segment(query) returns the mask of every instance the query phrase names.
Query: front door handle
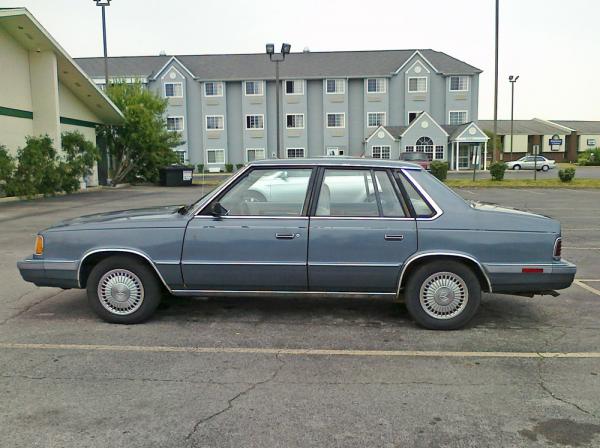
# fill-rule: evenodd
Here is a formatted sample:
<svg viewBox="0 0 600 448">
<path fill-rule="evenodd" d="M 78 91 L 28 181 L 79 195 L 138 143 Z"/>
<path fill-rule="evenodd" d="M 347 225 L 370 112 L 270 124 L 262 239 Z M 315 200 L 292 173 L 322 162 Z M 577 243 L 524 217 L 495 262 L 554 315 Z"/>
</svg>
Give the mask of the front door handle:
<svg viewBox="0 0 600 448">
<path fill-rule="evenodd" d="M 384 237 L 385 240 L 392 241 L 402 241 L 404 238 L 404 236 L 399 234 L 386 234 Z"/>
<path fill-rule="evenodd" d="M 291 234 L 283 233 L 276 233 L 275 236 L 278 239 L 293 239 L 298 236 L 299 238 L 299 234 L 289 233 Z"/>
</svg>

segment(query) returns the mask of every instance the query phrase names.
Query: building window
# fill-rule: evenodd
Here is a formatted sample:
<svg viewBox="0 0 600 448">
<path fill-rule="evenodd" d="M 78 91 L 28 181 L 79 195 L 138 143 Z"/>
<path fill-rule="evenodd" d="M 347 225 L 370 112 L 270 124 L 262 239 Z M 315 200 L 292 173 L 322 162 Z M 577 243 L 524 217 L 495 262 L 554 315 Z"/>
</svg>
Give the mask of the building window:
<svg viewBox="0 0 600 448">
<path fill-rule="evenodd" d="M 286 125 L 288 129 L 303 129 L 304 127 L 304 115 L 302 114 L 287 114 L 286 117 Z"/>
<path fill-rule="evenodd" d="M 264 129 L 264 115 L 260 114 L 262 115 L 246 115 L 246 129 Z"/>
<path fill-rule="evenodd" d="M 433 160 L 433 155 L 434 147 L 432 139 L 428 137 L 420 137 L 416 142 L 415 146 L 416 152 L 424 152 L 427 156 L 429 160 Z"/>
<path fill-rule="evenodd" d="M 391 155 L 391 150 L 390 146 L 373 146 L 372 149 L 372 158 L 379 159 L 390 159 Z"/>
<path fill-rule="evenodd" d="M 421 112 L 419 111 L 411 111 L 413 112 L 408 112 L 408 124 L 412 123 L 412 121 L 414 121 Z"/>
<path fill-rule="evenodd" d="M 263 148 L 247 148 L 246 151 L 246 161 L 248 162 L 252 162 L 252 161 L 265 159 L 265 149 Z"/>
<path fill-rule="evenodd" d="M 384 112 L 368 112 L 367 117 L 367 125 L 368 127 L 372 127 L 385 126 L 386 124 L 386 113 Z"/>
<path fill-rule="evenodd" d="M 463 124 L 467 122 L 467 111 L 450 111 L 449 114 L 449 125 L 458 125 Z"/>
<path fill-rule="evenodd" d="M 303 158 L 304 156 L 304 148 L 287 148 L 286 152 L 287 154 L 287 158 Z"/>
<path fill-rule="evenodd" d="M 224 128 L 224 117 L 221 115 L 207 115 L 206 118 L 206 129 L 209 130 L 223 130 Z"/>
<path fill-rule="evenodd" d="M 329 156 L 343 156 L 345 155 L 345 151 L 344 150 L 339 148 L 340 147 L 327 147 L 326 150 L 326 155 Z"/>
<path fill-rule="evenodd" d="M 168 116 L 167 119 L 167 130 L 170 131 L 176 131 L 180 132 L 184 130 L 184 117 L 182 116 Z"/>
<path fill-rule="evenodd" d="M 367 92 L 370 93 L 385 93 L 386 89 L 386 82 L 385 78 L 371 78 L 367 79 Z"/>
<path fill-rule="evenodd" d="M 326 82 L 326 93 L 329 94 L 341 94 L 345 92 L 345 81 L 342 79 L 327 79 Z"/>
<path fill-rule="evenodd" d="M 287 80 L 285 83 L 285 91 L 286 95 L 299 95 L 303 94 L 303 89 L 304 85 L 302 80 Z"/>
<path fill-rule="evenodd" d="M 186 162 L 187 155 L 186 151 L 175 151 L 175 152 L 178 157 L 179 163 L 181 164 L 185 164 Z"/>
<path fill-rule="evenodd" d="M 328 113 L 327 116 L 327 127 L 330 128 L 344 128 L 345 126 L 345 114 L 343 113 Z"/>
<path fill-rule="evenodd" d="M 408 91 L 414 93 L 427 93 L 427 77 L 409 77 L 408 80 Z"/>
<path fill-rule="evenodd" d="M 450 79 L 450 91 L 455 91 L 453 92 L 462 91 L 468 91 L 469 89 L 469 78 L 466 76 L 451 76 Z"/>
<path fill-rule="evenodd" d="M 225 150 L 223 149 L 207 149 L 206 152 L 206 159 L 207 164 L 224 164 L 225 162 Z"/>
<path fill-rule="evenodd" d="M 414 146 L 410 145 L 406 145 L 408 146 L 405 146 L 405 152 L 415 152 L 415 150 Z"/>
<path fill-rule="evenodd" d="M 170 98 L 182 98 L 183 96 L 183 84 L 180 82 L 175 82 L 171 83 L 165 83 L 164 85 L 164 89 L 165 97 Z"/>
<path fill-rule="evenodd" d="M 263 95 L 263 82 L 261 81 L 245 81 L 245 95 L 248 96 L 259 96 Z"/>
<path fill-rule="evenodd" d="M 223 94 L 223 83 L 221 82 L 205 82 L 204 86 L 205 96 L 222 96 Z"/>
<path fill-rule="evenodd" d="M 444 159 L 444 146 L 440 145 L 439 145 L 435 147 L 435 159 L 442 160 L 440 159 Z"/>
</svg>

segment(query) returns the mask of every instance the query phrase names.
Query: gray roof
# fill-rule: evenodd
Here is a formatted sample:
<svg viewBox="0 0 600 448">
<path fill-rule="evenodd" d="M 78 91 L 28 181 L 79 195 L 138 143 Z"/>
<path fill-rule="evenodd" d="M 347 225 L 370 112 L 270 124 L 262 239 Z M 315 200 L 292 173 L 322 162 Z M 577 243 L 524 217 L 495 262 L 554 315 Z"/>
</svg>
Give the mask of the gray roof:
<svg viewBox="0 0 600 448">
<path fill-rule="evenodd" d="M 304 78 L 347 77 L 352 78 L 389 76 L 409 60 L 416 50 L 378 50 L 374 51 L 301 52 L 289 54 L 280 66 L 282 78 Z M 274 67 L 267 55 L 260 54 L 174 55 L 197 79 L 212 80 L 274 79 Z M 170 54 L 159 56 L 129 56 L 109 58 L 109 71 L 111 76 L 122 77 L 138 76 L 151 78 L 156 75 L 171 58 Z M 428 49 L 418 50 L 441 74 L 463 74 L 467 75 L 478 74 L 481 70 L 444 53 Z M 92 77 L 102 77 L 104 73 L 103 58 L 76 58 L 77 63 Z"/>
<path fill-rule="evenodd" d="M 552 122 L 576 130 L 580 134 L 585 134 L 600 135 L 600 121 L 589 121 L 567 120 L 551 120 Z"/>
<path fill-rule="evenodd" d="M 537 119 L 532 119 L 530 120 L 514 120 L 514 125 L 513 133 L 516 135 L 543 135 L 562 134 L 569 133 L 562 128 L 549 122 Z M 511 120 L 497 120 L 497 135 L 510 135 L 511 131 Z M 480 120 L 476 122 L 480 128 L 485 131 L 493 131 L 493 120 Z"/>
</svg>

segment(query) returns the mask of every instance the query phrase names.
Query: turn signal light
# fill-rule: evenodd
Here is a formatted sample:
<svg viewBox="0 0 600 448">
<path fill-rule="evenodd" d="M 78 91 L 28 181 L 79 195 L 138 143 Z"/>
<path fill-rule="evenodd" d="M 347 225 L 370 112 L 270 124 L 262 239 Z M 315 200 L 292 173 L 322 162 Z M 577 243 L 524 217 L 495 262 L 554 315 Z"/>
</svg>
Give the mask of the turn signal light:
<svg viewBox="0 0 600 448">
<path fill-rule="evenodd" d="M 41 255 L 43 254 L 44 246 L 44 241 L 43 236 L 39 235 L 36 236 L 35 245 L 35 255 Z"/>
</svg>

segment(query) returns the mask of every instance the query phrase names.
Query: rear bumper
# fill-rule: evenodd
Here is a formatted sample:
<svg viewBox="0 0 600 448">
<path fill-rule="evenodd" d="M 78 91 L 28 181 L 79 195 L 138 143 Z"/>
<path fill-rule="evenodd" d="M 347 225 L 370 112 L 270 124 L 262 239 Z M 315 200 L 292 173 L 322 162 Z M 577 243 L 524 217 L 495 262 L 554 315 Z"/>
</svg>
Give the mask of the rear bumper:
<svg viewBox="0 0 600 448">
<path fill-rule="evenodd" d="M 28 259 L 17 262 L 17 266 L 22 277 L 25 281 L 33 283 L 37 286 L 41 286 L 58 287 L 66 289 L 79 287 L 78 283 L 77 272 L 78 262 L 76 261 Z"/>
<path fill-rule="evenodd" d="M 576 272 L 576 265 L 565 260 L 561 260 L 552 263 L 542 264 L 488 264 L 484 265 L 490 279 L 494 293 L 539 293 L 550 290 L 558 290 L 568 288 L 574 280 Z M 523 272 L 524 269 L 531 272 Z"/>
</svg>

